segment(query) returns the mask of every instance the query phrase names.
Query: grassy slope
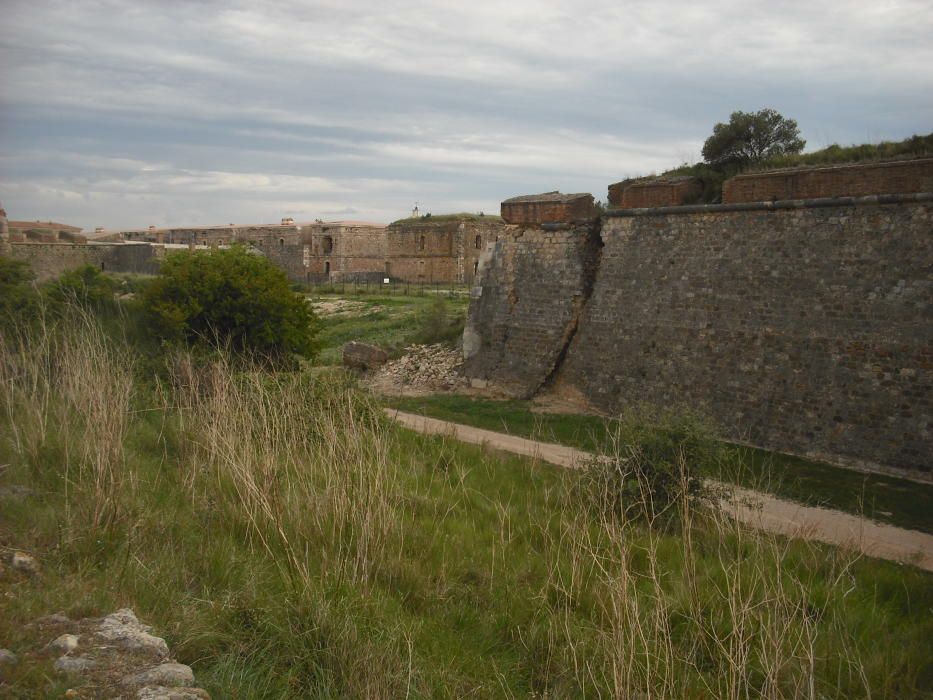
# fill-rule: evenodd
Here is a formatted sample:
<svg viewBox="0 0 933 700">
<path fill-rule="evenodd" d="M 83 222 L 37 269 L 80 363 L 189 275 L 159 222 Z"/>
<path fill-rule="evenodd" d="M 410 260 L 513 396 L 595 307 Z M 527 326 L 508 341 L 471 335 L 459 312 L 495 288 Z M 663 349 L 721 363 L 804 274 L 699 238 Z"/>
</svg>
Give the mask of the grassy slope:
<svg viewBox="0 0 933 700">
<path fill-rule="evenodd" d="M 800 458 L 751 448 L 742 448 L 744 469 L 740 474 L 722 472 L 716 476 L 754 487 L 798 501 L 865 515 L 893 525 L 933 533 L 933 487 L 887 476 L 862 473 Z M 591 451 L 603 450 L 607 442 L 607 421 L 601 417 L 531 412 L 528 401 L 499 401 L 456 395 L 437 395 L 426 397 L 392 399 L 392 405 L 404 410 L 484 428 L 577 447 Z"/>
<path fill-rule="evenodd" d="M 357 315 L 337 315 L 324 317 L 319 338 L 323 347 L 318 362 L 325 365 L 335 365 L 341 363 L 341 348 L 347 341 L 360 340 L 380 346 L 392 352 L 399 350 L 410 344 L 431 339 L 424 337 L 424 327 L 433 305 L 437 303 L 438 295 L 430 294 L 420 296 L 415 294 L 394 296 L 366 295 L 352 296 L 322 295 L 314 296 L 315 300 L 353 299 L 365 305 L 365 311 Z M 456 296 L 439 295 L 446 307 L 449 322 L 461 329 L 468 304 L 468 298 L 462 295 Z"/>
<path fill-rule="evenodd" d="M 241 394 L 224 390 L 247 378 L 223 368 L 199 370 L 175 363 L 181 381 L 159 393 L 123 364 L 132 353 L 83 351 L 80 336 L 48 349 L 58 373 L 45 377 L 42 352 L 3 358 L 0 368 L 37 369 L 38 383 L 5 377 L 0 397 L 0 484 L 24 484 L 38 493 L 25 501 L 4 501 L 0 510 L 0 551 L 24 548 L 43 562 L 38 581 L 0 569 L 0 644 L 19 652 L 47 643 L 28 622 L 59 609 L 72 616 L 97 615 L 128 605 L 166 637 L 179 661 L 193 665 L 200 683 L 216 697 L 566 697 L 653 694 L 694 697 L 757 694 L 772 678 L 776 697 L 798 697 L 810 679 L 821 697 L 933 697 L 933 628 L 931 575 L 885 562 L 856 560 L 831 548 L 773 539 L 697 515 L 686 539 L 674 529 L 619 528 L 580 506 L 579 475 L 435 437 L 417 436 L 370 417 L 379 413 L 332 371 L 308 376 L 260 375 Z M 51 672 L 51 658 L 28 658 L 13 670 L 14 698 L 59 696 L 65 687 Z M 125 408 L 114 398 L 129 381 L 133 389 Z M 99 508 L 114 521 L 93 524 Z M 553 427 L 574 434 L 564 416 Z"/>
<path fill-rule="evenodd" d="M 61 609 L 72 616 L 101 614 L 128 604 L 165 635 L 180 661 L 193 665 L 200 683 L 219 698 L 402 696 L 407 690 L 415 697 L 528 697 L 534 694 L 567 697 L 596 692 L 593 680 L 586 692 L 573 672 L 571 646 L 593 660 L 603 652 L 603 619 L 593 591 L 568 597 L 549 564 L 566 507 L 561 497 L 573 475 L 519 459 L 487 454 L 475 447 L 394 431 L 392 454 L 403 466 L 400 536 L 371 589 L 321 577 L 299 595 L 282 577 L 280 569 L 235 522 L 196 507 L 181 484 L 176 448 L 165 444 L 162 417 L 150 412 L 134 424 L 129 456 L 141 477 L 132 529 L 104 537 L 62 538 L 63 491 L 52 474 L 42 476 L 43 497 L 0 512 L 0 542 L 38 552 L 44 566 L 40 581 L 0 579 L 0 639 L 14 649 L 45 643 L 27 623 L 40 615 Z M 932 680 L 924 667 L 933 637 L 930 576 L 875 560 L 856 562 L 846 579 L 847 598 L 829 589 L 834 557 L 827 548 L 791 545 L 781 568 L 813 579 L 805 594 L 814 610 L 830 609 L 844 619 L 847 649 L 861 648 L 870 682 L 879 697 L 926 697 Z M 839 663 L 844 650 L 837 632 L 828 627 L 821 631 L 818 687 L 825 697 L 850 697 L 859 693 L 860 680 Z M 16 697 L 45 697 L 56 686 L 47 661 L 38 667 L 21 664 Z M 713 595 L 707 605 L 722 605 L 711 587 L 722 575 L 719 548 L 709 542 L 697 556 L 704 596 Z M 669 534 L 660 541 L 661 567 L 673 573 L 684 568 L 679 539 Z M 692 682 L 716 686 L 719 661 L 713 658 Z M 673 600 L 680 601 L 686 593 L 676 577 L 664 584 Z M 688 624 L 675 638 L 679 648 L 695 634 Z M 309 552 L 315 563 L 334 554 L 326 547 Z M 566 624 L 573 643 L 560 638 Z M 740 545 L 741 557 L 756 557 Z M 607 693 L 606 679 L 594 683 Z"/>
</svg>

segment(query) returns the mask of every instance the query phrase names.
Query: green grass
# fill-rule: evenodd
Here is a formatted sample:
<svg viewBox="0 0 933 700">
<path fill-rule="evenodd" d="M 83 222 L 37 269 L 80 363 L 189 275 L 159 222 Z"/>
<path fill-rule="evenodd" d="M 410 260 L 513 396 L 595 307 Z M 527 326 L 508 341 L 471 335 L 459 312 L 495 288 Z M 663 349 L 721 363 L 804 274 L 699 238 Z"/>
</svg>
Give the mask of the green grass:
<svg viewBox="0 0 933 700">
<path fill-rule="evenodd" d="M 430 214 L 423 215 L 416 217 L 410 217 L 394 221 L 391 225 L 406 224 L 429 223 L 440 223 L 465 220 L 470 221 L 488 222 L 503 223 L 501 216 L 493 214 L 482 214 L 462 212 L 461 213 L 445 214 L 436 215 Z"/>
<path fill-rule="evenodd" d="M 330 301 L 345 300 L 358 302 L 363 306 L 352 314 L 321 315 L 321 328 L 318 338 L 322 348 L 317 363 L 325 365 L 336 365 L 342 362 L 341 347 L 349 341 L 359 341 L 377 345 L 394 354 L 409 345 L 415 343 L 451 341 L 461 334 L 468 304 L 468 298 L 464 296 L 432 295 L 408 295 L 392 296 L 359 294 L 355 295 L 314 295 L 314 301 Z M 432 337 L 425 332 L 432 317 L 432 307 L 438 303 L 441 298 L 446 308 L 448 332 Z"/>
<path fill-rule="evenodd" d="M 127 346 L 101 338 L 92 321 L 77 328 L 52 327 L 21 350 L 0 347 L 0 486 L 21 483 L 37 495 L 0 507 L 0 552 L 22 549 L 35 554 L 43 567 L 36 580 L 0 569 L 0 644 L 24 656 L 8 678 L 20 699 L 60 696 L 64 688 L 51 671 L 52 657 L 30 654 L 48 642 L 29 622 L 59 610 L 73 617 L 96 616 L 129 606 L 167 640 L 178 661 L 192 665 L 199 683 L 218 698 L 496 697 L 801 697 L 812 684 L 817 697 L 932 697 L 933 577 L 918 570 L 746 529 L 714 511 L 685 509 L 681 519 L 657 526 L 606 519 L 581 495 L 581 474 L 398 428 L 338 371 L 310 374 L 238 370 L 222 359 L 199 364 L 182 355 L 173 358 L 159 386 L 135 373 Z"/>
<path fill-rule="evenodd" d="M 711 476 L 765 491 L 800 502 L 867 516 L 880 522 L 933 534 L 933 486 L 879 474 L 868 474 L 815 461 L 754 448 L 741 447 L 742 469 L 736 470 L 734 466 L 714 472 Z M 613 422 L 597 416 L 532 412 L 530 402 L 513 400 L 501 401 L 457 395 L 435 395 L 422 397 L 390 399 L 389 404 L 400 409 L 478 427 L 571 446 L 590 451 L 605 450 Z"/>
</svg>

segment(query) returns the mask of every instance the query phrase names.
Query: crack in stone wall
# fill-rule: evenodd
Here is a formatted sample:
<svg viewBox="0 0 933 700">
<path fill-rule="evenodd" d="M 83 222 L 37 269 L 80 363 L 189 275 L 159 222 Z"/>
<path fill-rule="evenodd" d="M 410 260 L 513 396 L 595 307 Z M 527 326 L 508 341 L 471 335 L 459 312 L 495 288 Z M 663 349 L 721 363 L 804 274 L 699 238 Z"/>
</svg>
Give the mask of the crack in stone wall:
<svg viewBox="0 0 933 700">
<path fill-rule="evenodd" d="M 487 385 L 508 395 L 526 398 L 553 385 L 572 392 L 592 407 L 610 414 L 637 402 L 687 406 L 707 412 L 730 438 L 789 453 L 894 472 L 930 472 L 933 449 L 933 295 L 933 195 L 920 195 L 796 203 L 642 210 L 605 218 L 595 235 L 605 243 L 600 255 L 587 259 L 587 228 L 578 225 L 556 230 L 512 227 L 485 260 L 468 318 L 466 373 L 476 386 Z"/>
</svg>

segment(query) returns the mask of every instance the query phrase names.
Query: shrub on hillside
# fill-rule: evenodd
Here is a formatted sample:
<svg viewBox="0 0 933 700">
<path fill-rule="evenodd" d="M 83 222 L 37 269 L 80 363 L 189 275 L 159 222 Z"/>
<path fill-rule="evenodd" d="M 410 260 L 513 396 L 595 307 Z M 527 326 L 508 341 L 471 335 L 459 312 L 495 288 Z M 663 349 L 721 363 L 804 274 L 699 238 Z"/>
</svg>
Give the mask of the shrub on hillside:
<svg viewBox="0 0 933 700">
<path fill-rule="evenodd" d="M 39 302 L 39 296 L 33 283 L 34 275 L 28 264 L 6 257 L 0 256 L 0 330 L 12 327 L 22 321 L 35 317 Z"/>
<path fill-rule="evenodd" d="M 317 350 L 315 339 L 318 328 L 312 309 L 302 296 L 293 292 L 285 274 L 264 258 L 236 245 L 232 249 L 207 252 L 180 252 L 167 256 L 159 274 L 145 289 L 142 296 L 143 306 L 155 332 L 163 340 L 174 343 L 207 344 L 227 347 L 236 352 L 249 352 L 267 359 L 280 359 L 290 354 L 311 358 Z"/>
<path fill-rule="evenodd" d="M 707 422 L 691 412 L 642 406 L 627 410 L 620 416 L 611 433 L 610 447 L 605 454 L 594 459 L 588 466 L 580 483 L 584 501 L 598 512 L 599 516 L 626 520 L 644 520 L 650 523 L 663 516 L 677 516 L 685 499 L 695 505 L 710 498 L 711 494 L 704 484 L 703 475 L 710 473 L 715 462 L 722 457 L 724 448 Z"/>
<path fill-rule="evenodd" d="M 102 272 L 97 268 L 91 265 L 85 265 L 75 269 L 67 271 L 46 286 L 46 294 L 53 308 L 61 308 L 65 305 L 72 303 L 86 308 L 101 309 L 113 304 L 116 291 L 120 286 L 118 281 Z"/>
</svg>

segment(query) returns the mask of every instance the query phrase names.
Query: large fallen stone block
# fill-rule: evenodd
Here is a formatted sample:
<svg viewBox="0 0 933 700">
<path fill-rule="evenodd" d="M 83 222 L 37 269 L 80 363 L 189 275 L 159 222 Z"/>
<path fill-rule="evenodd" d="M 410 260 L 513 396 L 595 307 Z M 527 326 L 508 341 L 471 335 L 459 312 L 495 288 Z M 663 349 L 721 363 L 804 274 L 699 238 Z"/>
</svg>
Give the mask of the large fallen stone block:
<svg viewBox="0 0 933 700">
<path fill-rule="evenodd" d="M 343 364 L 348 367 L 356 369 L 371 370 L 379 367 L 388 361 L 388 354 L 383 350 L 377 346 L 354 341 L 343 345 Z"/>
</svg>

